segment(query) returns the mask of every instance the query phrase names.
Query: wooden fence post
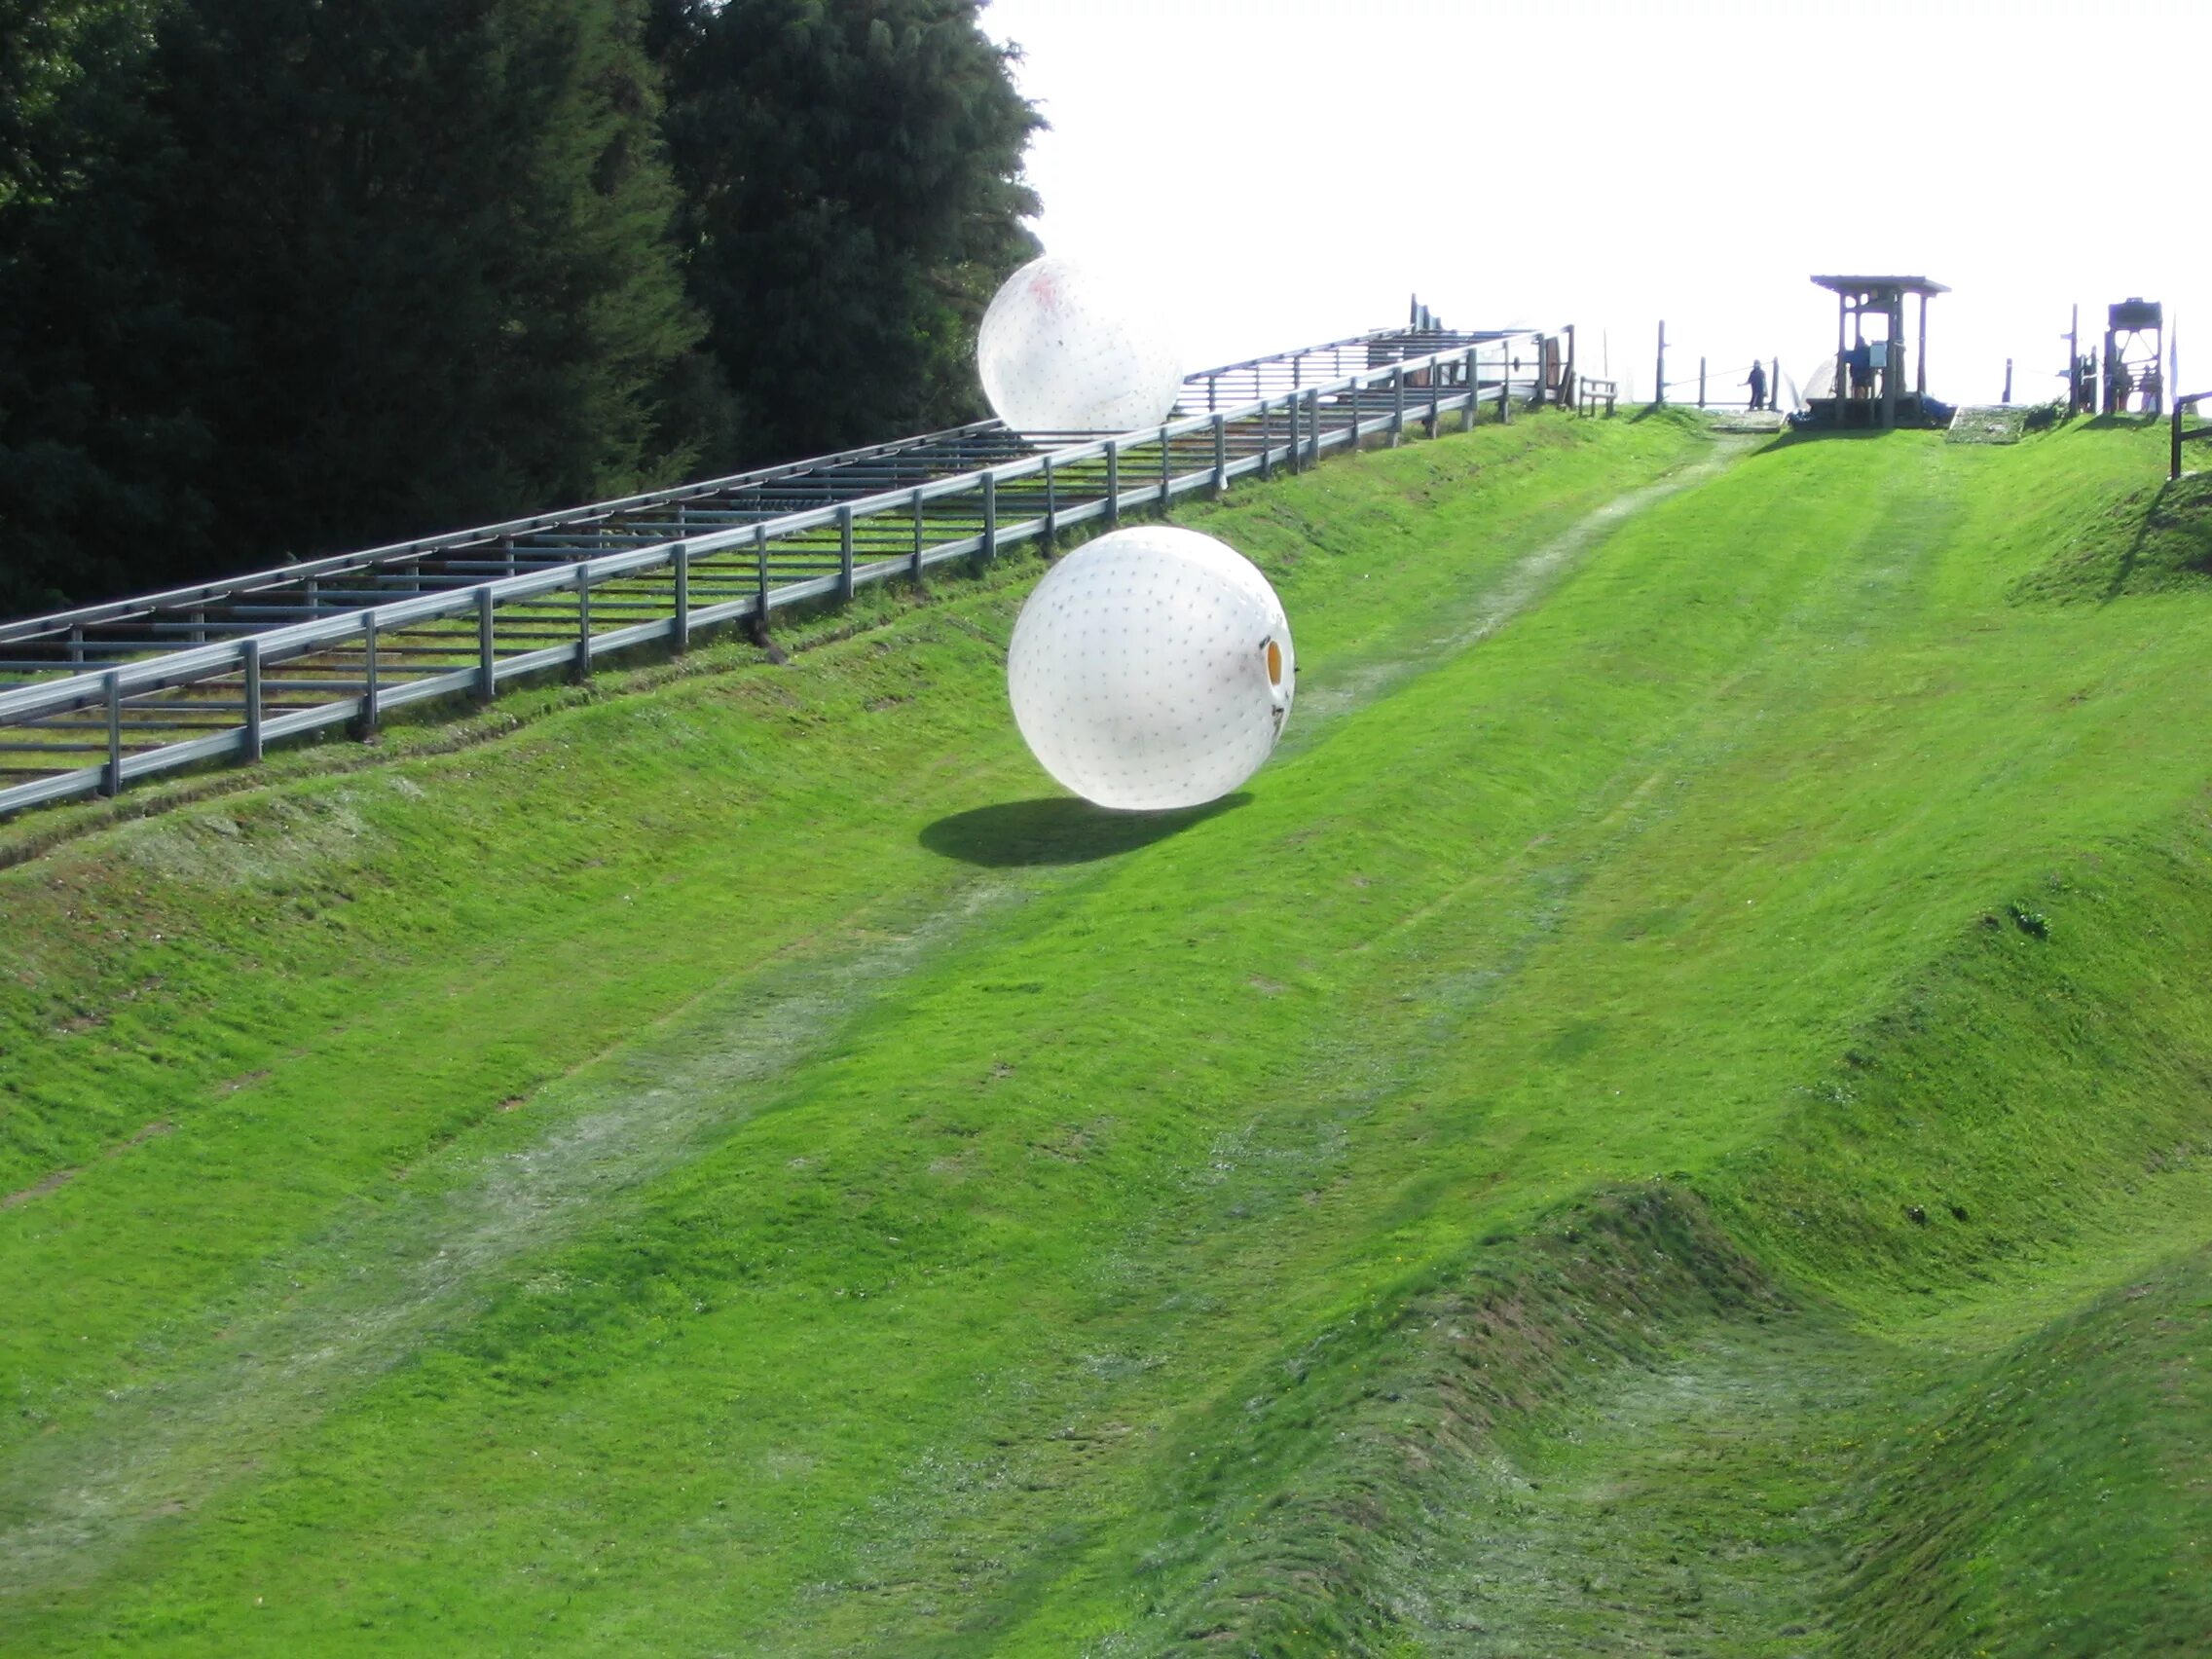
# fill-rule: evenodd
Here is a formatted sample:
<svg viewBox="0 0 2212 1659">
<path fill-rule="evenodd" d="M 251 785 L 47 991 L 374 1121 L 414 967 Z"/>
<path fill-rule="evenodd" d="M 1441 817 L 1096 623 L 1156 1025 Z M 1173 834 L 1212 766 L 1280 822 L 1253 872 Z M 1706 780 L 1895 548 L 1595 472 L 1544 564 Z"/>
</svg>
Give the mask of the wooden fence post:
<svg viewBox="0 0 2212 1659">
<path fill-rule="evenodd" d="M 579 560 L 574 568 L 578 608 L 576 654 L 573 673 L 578 682 L 588 679 L 592 671 L 590 601 L 590 567 L 588 561 Z"/>
<path fill-rule="evenodd" d="M 672 627 L 672 646 L 677 655 L 688 651 L 690 631 L 689 608 L 689 550 L 687 542 L 679 541 L 672 551 L 674 581 L 674 615 Z"/>
<path fill-rule="evenodd" d="M 108 762 L 99 772 L 99 794 L 113 798 L 124 792 L 124 669 L 112 668 L 108 672 Z"/>
<path fill-rule="evenodd" d="M 381 693 L 378 645 L 379 630 L 376 612 L 371 608 L 364 617 L 364 666 L 362 709 L 359 733 L 365 739 L 378 733 L 381 718 Z"/>
<path fill-rule="evenodd" d="M 479 702 L 489 703 L 496 696 L 496 662 L 494 645 L 494 608 L 492 590 L 487 586 L 477 589 L 477 609 L 479 665 L 477 695 Z"/>
<path fill-rule="evenodd" d="M 250 636 L 240 642 L 244 672 L 244 714 L 242 753 L 247 762 L 259 762 L 263 757 L 263 682 L 260 643 Z"/>
</svg>

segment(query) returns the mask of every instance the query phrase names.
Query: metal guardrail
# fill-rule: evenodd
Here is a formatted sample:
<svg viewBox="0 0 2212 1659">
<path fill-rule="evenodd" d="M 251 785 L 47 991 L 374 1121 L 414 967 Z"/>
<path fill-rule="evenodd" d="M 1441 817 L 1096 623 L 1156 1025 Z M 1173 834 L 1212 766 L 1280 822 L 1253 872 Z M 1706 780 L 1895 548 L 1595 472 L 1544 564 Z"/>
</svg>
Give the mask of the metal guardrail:
<svg viewBox="0 0 2212 1659">
<path fill-rule="evenodd" d="M 1001 548 L 1204 490 L 1217 495 L 1235 478 L 1307 466 L 1325 453 L 1384 433 L 1395 444 L 1414 421 L 1431 435 L 1452 412 L 1472 425 L 1480 403 L 1541 396 L 1540 383 L 1513 378 L 1516 331 L 1388 330 L 1210 369 L 1187 380 L 1176 420 L 1133 433 L 1019 437 L 993 421 L 777 467 L 0 626 L 6 669 L 47 677 L 0 688 L 0 815 L 87 794 L 113 794 L 140 779 L 219 760 L 259 760 L 269 743 L 340 725 L 370 733 L 389 711 L 457 693 L 489 701 L 506 682 L 558 670 L 585 677 L 599 659 L 644 645 L 684 649 L 696 634 L 813 600 L 848 601 L 859 587 Z"/>
<path fill-rule="evenodd" d="M 2184 412 L 2194 413 L 2200 403 L 2212 401 L 2212 391 L 2178 396 L 2174 398 L 2170 418 L 2171 436 L 2169 481 L 2178 480 L 2183 473 L 2183 446 L 2184 442 L 2212 437 L 2212 425 L 2184 429 Z"/>
</svg>

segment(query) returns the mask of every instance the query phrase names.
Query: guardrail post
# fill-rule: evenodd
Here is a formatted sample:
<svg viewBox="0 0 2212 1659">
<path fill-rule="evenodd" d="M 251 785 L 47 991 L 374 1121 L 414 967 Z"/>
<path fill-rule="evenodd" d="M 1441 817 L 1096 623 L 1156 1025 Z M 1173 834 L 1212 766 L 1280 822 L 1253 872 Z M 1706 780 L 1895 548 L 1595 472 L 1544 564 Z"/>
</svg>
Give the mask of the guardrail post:
<svg viewBox="0 0 2212 1659">
<path fill-rule="evenodd" d="M 1161 461 L 1160 468 L 1160 501 L 1162 514 L 1166 512 L 1171 500 L 1171 460 L 1167 426 L 1163 423 L 1160 435 Z"/>
<path fill-rule="evenodd" d="M 82 624 L 71 627 L 68 637 L 68 663 L 74 667 L 81 667 L 85 660 L 85 632 Z"/>
<path fill-rule="evenodd" d="M 1320 430 L 1321 422 L 1320 409 L 1320 396 L 1318 388 L 1309 388 L 1305 394 L 1307 402 L 1307 429 L 1309 463 L 1318 464 L 1321 453 Z"/>
<path fill-rule="evenodd" d="M 1707 405 L 1707 358 L 1702 355 L 1699 360 L 1698 383 L 1698 406 L 1702 411 Z"/>
<path fill-rule="evenodd" d="M 837 587 L 837 598 L 840 605 L 850 605 L 854 596 L 854 518 L 851 503 L 841 503 L 837 510 L 837 523 L 839 537 L 839 570 Z"/>
<path fill-rule="evenodd" d="M 1540 333 L 1533 336 L 1534 377 L 1530 408 L 1540 409 L 1545 406 L 1547 399 L 1547 337 Z"/>
<path fill-rule="evenodd" d="M 100 793 L 111 798 L 119 793 L 122 787 L 122 697 L 120 670 L 111 670 L 105 677 L 105 694 L 107 756 L 100 785 Z"/>
<path fill-rule="evenodd" d="M 674 615 L 672 627 L 672 643 L 674 651 L 679 654 L 687 651 L 690 641 L 689 595 L 689 573 L 690 552 L 687 542 L 678 541 L 672 552 L 674 579 Z"/>
<path fill-rule="evenodd" d="M 1272 476 L 1272 402 L 1262 398 L 1259 405 L 1261 441 L 1259 475 L 1264 482 Z"/>
<path fill-rule="evenodd" d="M 580 558 L 575 567 L 575 583 L 578 608 L 577 639 L 572 676 L 579 682 L 589 678 L 592 671 L 590 609 L 590 564 Z"/>
<path fill-rule="evenodd" d="M 769 581 L 766 529 L 764 523 L 756 523 L 754 535 L 756 571 L 756 618 L 760 632 L 764 635 L 769 611 Z"/>
<path fill-rule="evenodd" d="M 1509 424 L 1511 419 L 1509 399 L 1510 382 L 1510 364 L 1509 348 L 1501 344 L 1500 378 L 1497 399 L 1499 423 L 1503 424 Z"/>
<path fill-rule="evenodd" d="M 240 642 L 244 687 L 243 758 L 251 764 L 263 759 L 263 682 L 260 644 L 258 640 L 249 636 Z"/>
<path fill-rule="evenodd" d="M 1295 391 L 1285 401 L 1288 429 L 1288 439 L 1285 458 L 1287 470 L 1295 475 L 1301 470 L 1302 453 L 1301 395 Z"/>
<path fill-rule="evenodd" d="M 1389 447 L 1398 447 L 1402 442 L 1405 412 L 1405 387 L 1403 363 L 1401 359 L 1392 369 L 1393 406 L 1392 423 L 1389 435 Z"/>
<path fill-rule="evenodd" d="M 981 503 L 982 517 L 981 557 L 985 563 L 995 561 L 997 554 L 997 513 L 995 473 L 986 470 L 981 475 Z M 847 513 L 849 523 L 849 507 Z"/>
<path fill-rule="evenodd" d="M 1218 501 L 1224 497 L 1228 486 L 1226 430 L 1225 417 L 1216 412 L 1212 418 L 1213 461 L 1212 498 Z"/>
<path fill-rule="evenodd" d="M 489 585 L 477 588 L 478 670 L 476 695 L 479 702 L 488 704 L 496 695 L 495 609 L 493 596 Z"/>
<path fill-rule="evenodd" d="M 1479 398 L 1477 350 L 1471 347 L 1466 350 L 1464 357 L 1465 402 L 1463 430 L 1472 430 L 1476 423 Z"/>
<path fill-rule="evenodd" d="M 374 735 L 379 728 L 381 714 L 381 695 L 378 649 L 379 627 L 375 612 L 372 608 L 364 616 L 364 661 L 362 710 L 360 719 L 360 736 L 365 739 Z"/>
<path fill-rule="evenodd" d="M 1428 371 L 1430 393 L 1429 407 L 1425 420 L 1425 436 L 1433 440 L 1439 433 L 1441 413 L 1440 363 L 1432 358 Z"/>
<path fill-rule="evenodd" d="M 910 560 L 910 578 L 919 586 L 924 577 L 925 518 L 925 496 L 918 486 L 912 494 L 912 548 Z"/>
<path fill-rule="evenodd" d="M 191 614 L 192 628 L 188 637 L 193 644 L 205 643 L 205 627 L 206 613 L 204 608 L 194 609 Z"/>
<path fill-rule="evenodd" d="M 503 559 L 505 575 L 511 576 L 516 573 L 517 568 L 513 535 L 504 534 L 499 539 L 499 547 Z"/>
<path fill-rule="evenodd" d="M 1110 527 L 1118 527 L 1120 520 L 1120 456 L 1118 439 L 1108 438 L 1106 451 L 1107 470 L 1107 521 Z"/>
</svg>

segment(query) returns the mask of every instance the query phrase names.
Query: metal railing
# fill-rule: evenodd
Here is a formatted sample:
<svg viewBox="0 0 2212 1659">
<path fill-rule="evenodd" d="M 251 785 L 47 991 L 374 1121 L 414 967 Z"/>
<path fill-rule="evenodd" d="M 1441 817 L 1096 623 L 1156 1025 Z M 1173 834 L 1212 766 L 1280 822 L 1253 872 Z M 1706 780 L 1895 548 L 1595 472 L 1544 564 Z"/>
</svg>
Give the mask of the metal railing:
<svg viewBox="0 0 2212 1659">
<path fill-rule="evenodd" d="M 0 813 L 122 789 L 141 779 L 215 761 L 258 760 L 271 743 L 341 725 L 367 735 L 394 709 L 461 694 L 488 702 L 505 682 L 553 670 L 585 677 L 600 659 L 645 645 L 683 650 L 695 635 L 813 600 L 849 601 L 858 588 L 961 558 L 993 559 L 1001 548 L 1203 491 L 1216 495 L 1236 477 L 1293 470 L 1373 435 L 1398 442 L 1412 423 L 1432 436 L 1450 413 L 1472 424 L 1479 405 L 1542 391 L 1512 372 L 1520 331 L 1394 330 L 1341 340 L 1205 371 L 1187 380 L 1175 420 L 1131 433 L 1018 436 L 993 422 L 572 509 L 0 626 L 1 669 L 37 677 L 0 689 Z"/>
</svg>

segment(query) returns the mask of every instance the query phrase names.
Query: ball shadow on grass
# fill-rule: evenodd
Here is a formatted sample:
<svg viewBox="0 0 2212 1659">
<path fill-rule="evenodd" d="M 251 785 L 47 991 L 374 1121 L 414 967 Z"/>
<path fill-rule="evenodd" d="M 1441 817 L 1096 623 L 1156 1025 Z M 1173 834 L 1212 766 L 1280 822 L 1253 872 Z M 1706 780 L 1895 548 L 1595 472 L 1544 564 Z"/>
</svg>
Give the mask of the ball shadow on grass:
<svg viewBox="0 0 2212 1659">
<path fill-rule="evenodd" d="M 1161 812 L 1114 812 L 1074 797 L 1043 797 L 989 805 L 946 816 L 924 827 L 919 842 L 935 854 L 988 867 L 1075 865 L 1094 861 L 1142 848 L 1225 812 L 1247 805 L 1252 795 L 1241 792 L 1199 806 Z"/>
</svg>

